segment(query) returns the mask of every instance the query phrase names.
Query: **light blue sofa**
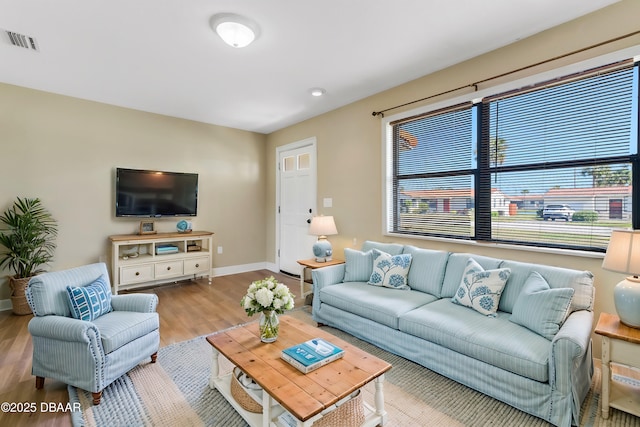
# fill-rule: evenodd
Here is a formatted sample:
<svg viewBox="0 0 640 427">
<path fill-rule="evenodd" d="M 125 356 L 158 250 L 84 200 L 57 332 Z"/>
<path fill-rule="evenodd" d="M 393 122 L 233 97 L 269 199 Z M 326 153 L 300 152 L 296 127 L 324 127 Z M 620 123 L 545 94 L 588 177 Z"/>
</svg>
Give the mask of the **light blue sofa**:
<svg viewBox="0 0 640 427">
<path fill-rule="evenodd" d="M 33 277 L 29 282 L 26 292 L 27 300 L 34 314 L 28 325 L 33 341 L 32 373 L 36 378 L 36 388 L 43 388 L 45 378 L 52 378 L 93 393 L 93 404 L 99 404 L 103 389 L 148 357 L 155 362 L 160 340 L 159 331 L 159 317 L 155 310 L 159 300 L 155 294 L 111 295 L 108 272 L 105 263 L 96 263 L 66 270 L 47 273 Z M 84 288 L 100 280 L 104 281 L 100 286 L 105 304 L 101 305 L 99 301 L 93 301 L 98 311 L 94 320 L 82 320 L 73 317 L 66 286 Z"/>
<path fill-rule="evenodd" d="M 504 260 L 464 253 L 452 253 L 390 243 L 368 242 L 364 243 L 362 252 L 345 249 L 346 264 L 321 268 L 312 271 L 314 286 L 312 315 L 316 322 L 338 328 L 388 351 L 404 357 L 445 376 L 558 426 L 579 425 L 581 403 L 589 390 L 593 371 L 591 340 L 594 294 L 593 277 L 590 272 Z M 573 288 L 573 295 L 567 303 L 564 321 L 556 325 L 557 333 L 549 339 L 509 319 L 523 287 L 533 271 L 539 273 L 551 288 Z M 453 303 L 452 298 L 458 289 L 469 257 L 486 269 L 509 268 L 511 273 L 499 300 L 499 308 L 495 317 L 486 316 L 473 309 Z M 365 277 L 372 272 L 360 260 L 372 248 L 391 254 L 412 254 L 412 259 L 407 278 L 410 291 L 369 285 Z M 539 308 L 527 307 L 535 313 Z"/>
</svg>

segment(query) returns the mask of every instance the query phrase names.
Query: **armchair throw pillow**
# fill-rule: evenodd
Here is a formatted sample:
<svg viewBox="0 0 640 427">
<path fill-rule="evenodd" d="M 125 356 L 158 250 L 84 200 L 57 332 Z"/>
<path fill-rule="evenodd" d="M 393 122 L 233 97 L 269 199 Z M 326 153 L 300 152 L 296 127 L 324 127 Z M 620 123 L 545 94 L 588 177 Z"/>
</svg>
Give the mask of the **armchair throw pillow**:
<svg viewBox="0 0 640 427">
<path fill-rule="evenodd" d="M 474 309 L 480 313 L 488 316 L 495 317 L 498 309 L 500 298 L 511 272 L 509 268 L 490 270 L 486 270 L 471 257 L 467 262 L 460 285 L 452 299 L 454 303 Z"/>
<path fill-rule="evenodd" d="M 368 284 L 396 289 L 406 290 L 410 289 L 407 283 L 407 278 L 412 259 L 411 254 L 390 255 L 376 249 L 372 250 L 374 256 L 373 269 L 372 273 L 369 279 Z"/>
<path fill-rule="evenodd" d="M 79 287 L 67 286 L 67 294 L 72 316 L 77 319 L 87 321 L 92 321 L 102 315 L 112 311 L 111 302 L 111 292 L 108 280 L 103 274 L 95 281 L 85 286 Z"/>
<path fill-rule="evenodd" d="M 574 288 L 551 288 L 548 283 L 539 273 L 534 271 L 528 277 L 515 303 L 512 314 L 508 320 L 522 326 L 550 340 L 554 337 L 559 330 L 567 315 L 574 292 Z"/>
</svg>

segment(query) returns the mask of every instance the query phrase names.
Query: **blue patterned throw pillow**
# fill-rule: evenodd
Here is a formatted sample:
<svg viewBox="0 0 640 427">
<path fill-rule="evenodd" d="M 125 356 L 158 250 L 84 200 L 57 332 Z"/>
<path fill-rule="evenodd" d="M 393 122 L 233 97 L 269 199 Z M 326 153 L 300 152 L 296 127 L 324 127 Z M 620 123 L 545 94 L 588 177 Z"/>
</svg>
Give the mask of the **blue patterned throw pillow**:
<svg viewBox="0 0 640 427">
<path fill-rule="evenodd" d="M 368 284 L 396 289 L 406 290 L 410 289 L 407 283 L 407 277 L 412 259 L 411 254 L 391 255 L 375 249 L 372 250 L 374 256 L 373 271 L 368 282 Z"/>
<path fill-rule="evenodd" d="M 98 279 L 90 284 L 80 287 L 67 286 L 67 294 L 72 316 L 78 320 L 92 321 L 102 315 L 111 311 L 111 291 L 106 277 L 102 274 Z"/>
<path fill-rule="evenodd" d="M 495 317 L 498 308 L 501 295 L 511 272 L 509 268 L 490 270 L 484 270 L 474 259 L 470 258 L 467 262 L 462 278 L 461 283 L 456 293 L 452 299 L 454 303 L 472 308 L 482 314 L 489 316 Z"/>
</svg>

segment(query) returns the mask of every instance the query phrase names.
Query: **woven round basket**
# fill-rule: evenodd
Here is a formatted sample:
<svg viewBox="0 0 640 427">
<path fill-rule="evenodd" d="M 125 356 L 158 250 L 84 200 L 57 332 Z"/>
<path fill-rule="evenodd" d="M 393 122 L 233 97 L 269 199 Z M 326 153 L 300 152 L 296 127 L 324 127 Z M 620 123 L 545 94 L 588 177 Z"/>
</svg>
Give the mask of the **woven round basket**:
<svg viewBox="0 0 640 427">
<path fill-rule="evenodd" d="M 250 412 L 257 413 L 262 413 L 262 405 L 252 398 L 244 387 L 240 383 L 238 379 L 242 372 L 239 368 L 235 367 L 232 374 L 230 386 L 231 394 L 238 404 L 244 409 Z"/>
<path fill-rule="evenodd" d="M 353 397 L 339 406 L 334 410 L 326 414 L 317 421 L 313 423 L 313 427 L 356 427 L 361 426 L 365 419 L 361 390 L 358 390 L 352 395 Z"/>
</svg>

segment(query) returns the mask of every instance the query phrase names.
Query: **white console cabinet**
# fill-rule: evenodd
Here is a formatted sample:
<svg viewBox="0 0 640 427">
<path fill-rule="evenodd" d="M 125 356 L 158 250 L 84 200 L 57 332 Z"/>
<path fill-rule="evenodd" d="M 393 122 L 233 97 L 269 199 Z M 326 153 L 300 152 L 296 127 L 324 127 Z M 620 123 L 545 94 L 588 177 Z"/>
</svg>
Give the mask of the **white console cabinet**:
<svg viewBox="0 0 640 427">
<path fill-rule="evenodd" d="M 109 237 L 112 247 L 111 257 L 113 294 L 117 294 L 121 290 L 147 286 L 175 280 L 189 276 L 195 277 L 206 276 L 211 284 L 212 252 L 213 248 L 212 241 L 213 233 L 205 231 L 194 231 L 186 233 L 166 233 L 135 235 L 114 235 Z"/>
</svg>

